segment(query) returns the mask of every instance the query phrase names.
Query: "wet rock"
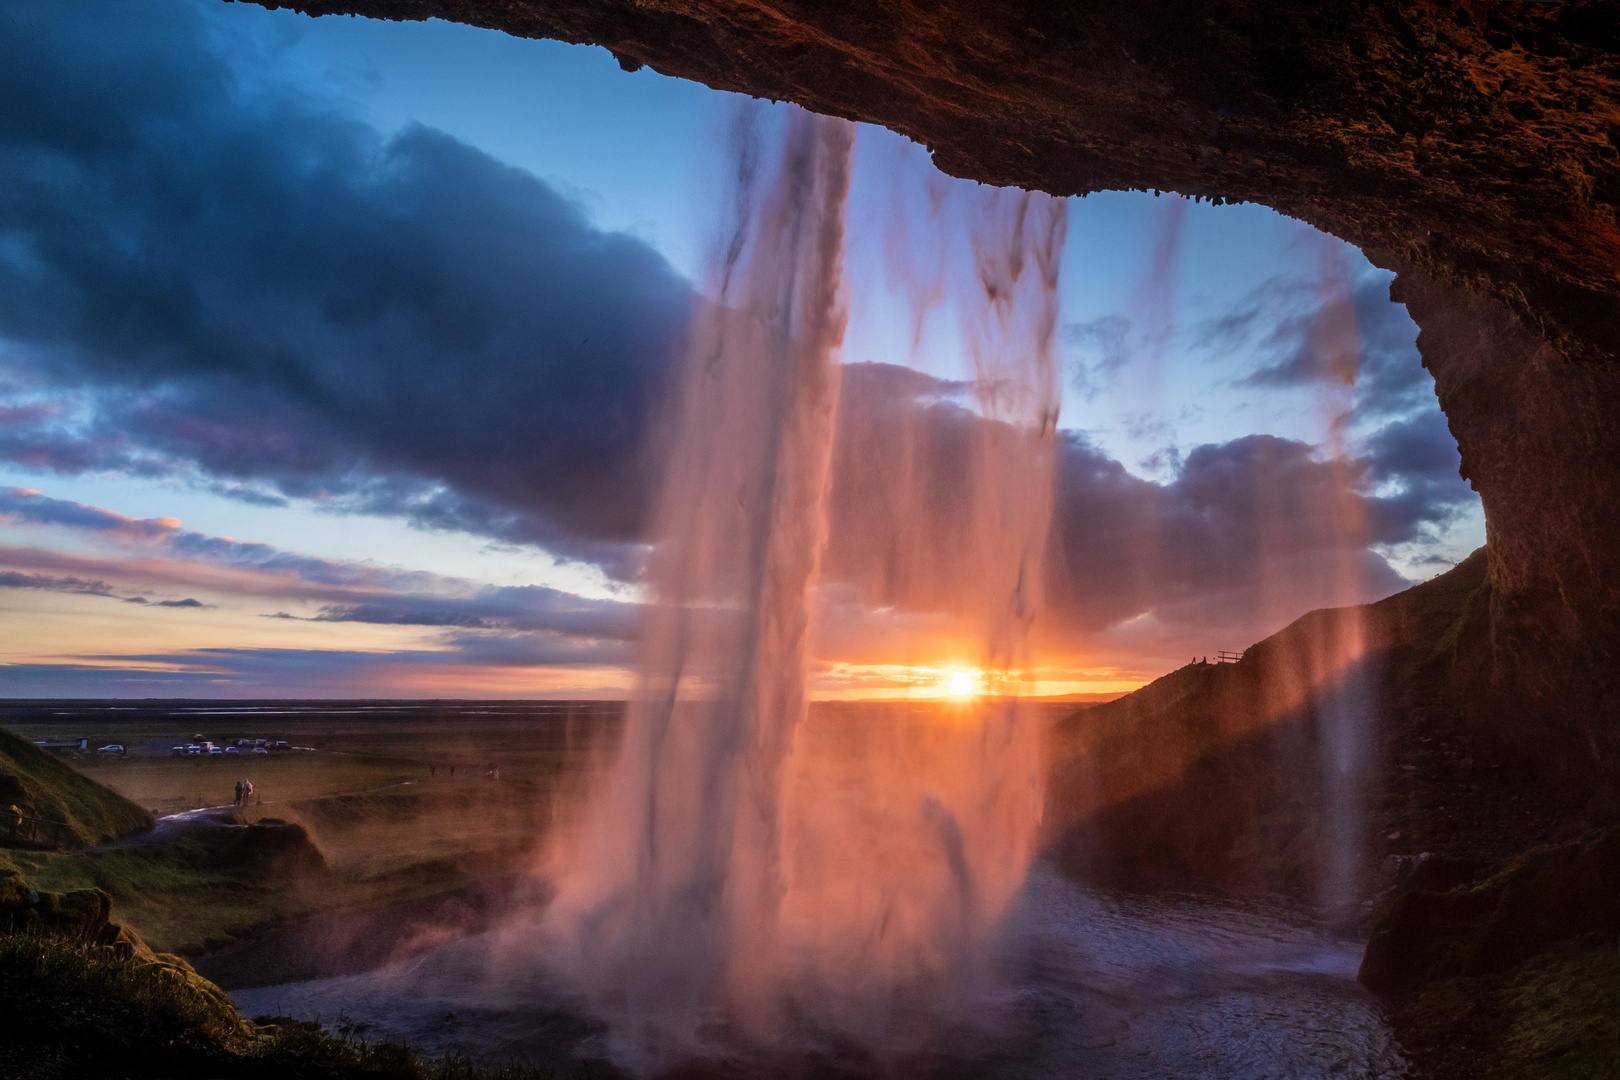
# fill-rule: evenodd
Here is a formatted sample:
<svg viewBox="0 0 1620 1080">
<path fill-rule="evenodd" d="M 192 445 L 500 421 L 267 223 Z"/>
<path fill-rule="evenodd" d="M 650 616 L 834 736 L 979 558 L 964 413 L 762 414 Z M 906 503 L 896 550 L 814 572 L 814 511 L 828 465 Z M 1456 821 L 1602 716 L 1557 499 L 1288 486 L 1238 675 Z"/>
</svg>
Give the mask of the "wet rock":
<svg viewBox="0 0 1620 1080">
<path fill-rule="evenodd" d="M 1462 885 L 1442 891 L 1417 888 L 1402 893 L 1375 926 L 1357 978 L 1376 992 L 1399 991 L 1453 976 L 1479 976 L 1506 969 L 1559 942 L 1588 933 L 1620 934 L 1620 827 L 1611 827 L 1571 843 L 1534 849 L 1506 865 L 1478 885 Z M 1437 869 L 1428 883 L 1443 885 L 1448 874 Z"/>
<path fill-rule="evenodd" d="M 1394 856 L 1397 888 L 1413 891 L 1444 892 L 1474 880 L 1489 868 L 1487 864 L 1476 860 L 1453 858 L 1424 851 L 1414 856 Z"/>
</svg>

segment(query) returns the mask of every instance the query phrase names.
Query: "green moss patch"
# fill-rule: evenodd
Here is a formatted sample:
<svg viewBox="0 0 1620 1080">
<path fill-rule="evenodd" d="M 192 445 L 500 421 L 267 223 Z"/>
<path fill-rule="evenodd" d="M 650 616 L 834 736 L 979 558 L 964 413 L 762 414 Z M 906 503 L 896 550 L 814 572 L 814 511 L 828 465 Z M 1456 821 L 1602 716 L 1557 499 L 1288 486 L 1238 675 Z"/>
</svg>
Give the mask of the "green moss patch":
<svg viewBox="0 0 1620 1080">
<path fill-rule="evenodd" d="M 1593 933 L 1559 943 L 1510 970 L 1481 977 L 1455 977 L 1436 981 L 1393 1003 L 1395 1029 L 1423 1074 L 1442 1080 L 1580 1080 L 1614 1076 L 1620 1068 L 1620 952 L 1612 935 Z"/>
<path fill-rule="evenodd" d="M 0 998 L 8 1004 L 0 1013 L 0 1076 L 223 1077 L 259 1080 L 543 1080 L 552 1074 L 518 1066 L 490 1070 L 453 1057 L 430 1061 L 404 1045 L 367 1043 L 359 1031 L 341 1024 L 334 1033 L 314 1023 L 264 1016 L 250 1023 L 237 1012 L 226 995 L 177 956 L 155 955 L 143 948 L 132 956 L 51 936 L 17 934 L 0 937 Z"/>
</svg>

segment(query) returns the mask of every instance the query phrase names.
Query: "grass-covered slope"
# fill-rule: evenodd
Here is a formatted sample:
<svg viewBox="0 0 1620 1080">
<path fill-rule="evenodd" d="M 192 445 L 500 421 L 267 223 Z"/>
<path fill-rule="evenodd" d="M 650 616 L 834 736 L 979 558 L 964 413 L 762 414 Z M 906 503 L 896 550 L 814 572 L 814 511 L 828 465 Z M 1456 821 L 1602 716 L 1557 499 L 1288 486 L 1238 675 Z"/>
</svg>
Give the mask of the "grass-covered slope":
<svg viewBox="0 0 1620 1080">
<path fill-rule="evenodd" d="M 137 928 L 142 936 L 160 950 L 192 956 L 227 945 L 263 926 L 350 898 L 355 892 L 334 881 L 323 853 L 301 825 L 276 821 L 247 825 L 227 824 L 238 816 L 220 815 L 166 830 L 149 841 L 116 845 L 68 856 L 16 860 L 37 887 L 65 893 L 96 888 L 113 898 L 119 919 Z"/>
<path fill-rule="evenodd" d="M 1390 733 L 1414 717 L 1448 712 L 1456 628 L 1485 577 L 1482 550 L 1441 576 L 1370 606 L 1314 611 L 1248 649 L 1237 664 L 1190 664 L 1120 699 L 1072 714 L 1053 731 L 1049 817 L 1061 861 L 1077 873 L 1126 885 L 1255 888 L 1309 895 L 1326 836 L 1323 743 L 1340 716 L 1354 716 L 1363 729 L 1364 777 L 1375 778 L 1387 772 Z"/>
<path fill-rule="evenodd" d="M 142 807 L 75 770 L 64 761 L 9 732 L 0 729 L 0 811 L 15 804 L 25 816 L 63 823 L 61 847 L 81 848 L 141 831 L 152 826 L 154 817 Z"/>
</svg>

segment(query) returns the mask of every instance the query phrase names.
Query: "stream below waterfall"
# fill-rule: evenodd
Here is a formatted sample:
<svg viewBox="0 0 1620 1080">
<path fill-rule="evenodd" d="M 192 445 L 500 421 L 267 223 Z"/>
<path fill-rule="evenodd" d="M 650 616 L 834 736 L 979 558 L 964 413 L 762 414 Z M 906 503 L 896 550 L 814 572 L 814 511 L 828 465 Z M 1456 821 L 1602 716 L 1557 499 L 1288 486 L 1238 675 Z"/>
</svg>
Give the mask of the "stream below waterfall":
<svg viewBox="0 0 1620 1080">
<path fill-rule="evenodd" d="M 1376 1003 L 1354 980 L 1362 943 L 1338 940 L 1295 914 L 1197 897 L 1112 895 L 1088 890 L 1037 864 L 1005 925 L 997 976 L 955 1009 L 926 1050 L 910 1053 L 898 1071 L 824 1040 L 801 1041 L 782 1052 L 806 1068 L 783 1070 L 781 1060 L 751 1062 L 752 1052 L 715 1045 L 726 1075 L 855 1076 L 873 1074 L 1037 1080 L 1124 1080 L 1396 1077 L 1405 1063 Z M 557 1069 L 560 1076 L 603 1076 L 603 1031 L 542 967 L 492 983 L 489 974 L 495 937 L 482 935 L 452 941 L 402 962 L 361 974 L 237 991 L 232 995 L 245 1015 L 275 1014 L 358 1025 L 367 1040 L 405 1040 L 425 1053 L 463 1055 L 495 1065 L 515 1061 Z"/>
</svg>

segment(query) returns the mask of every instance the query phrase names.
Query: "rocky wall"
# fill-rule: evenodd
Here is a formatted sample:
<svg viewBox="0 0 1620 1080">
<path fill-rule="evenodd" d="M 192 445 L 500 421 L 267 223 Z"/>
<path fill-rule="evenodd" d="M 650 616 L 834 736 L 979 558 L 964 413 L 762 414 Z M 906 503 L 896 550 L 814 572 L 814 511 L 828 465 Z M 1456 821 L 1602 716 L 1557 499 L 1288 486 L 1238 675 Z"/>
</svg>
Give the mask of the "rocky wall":
<svg viewBox="0 0 1620 1080">
<path fill-rule="evenodd" d="M 1422 328 L 1417 342 L 1462 455 L 1461 473 L 1481 495 L 1487 523 L 1487 588 L 1477 595 L 1458 638 L 1456 686 L 1466 689 L 1465 703 L 1481 724 L 1552 779 L 1581 788 L 1612 786 L 1620 774 L 1620 369 L 1572 363 L 1501 306 L 1409 270 L 1391 288 Z"/>
</svg>

